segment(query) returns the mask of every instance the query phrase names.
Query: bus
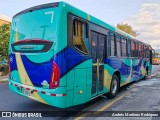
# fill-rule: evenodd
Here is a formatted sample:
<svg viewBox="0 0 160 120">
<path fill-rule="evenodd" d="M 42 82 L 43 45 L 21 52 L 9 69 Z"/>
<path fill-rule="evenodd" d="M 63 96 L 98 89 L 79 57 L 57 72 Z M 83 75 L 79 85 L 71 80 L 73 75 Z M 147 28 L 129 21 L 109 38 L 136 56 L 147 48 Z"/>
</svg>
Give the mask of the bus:
<svg viewBox="0 0 160 120">
<path fill-rule="evenodd" d="M 159 53 L 156 53 L 156 51 L 152 58 L 152 64 L 155 65 L 159 65 L 160 63 L 160 57 Z"/>
<path fill-rule="evenodd" d="M 152 47 L 149 45 L 138 40 L 134 37 L 90 15 L 64 2 L 53 3 L 45 4 L 29 8 L 20 12 L 13 17 L 11 26 L 11 30 L 9 48 L 9 89 L 13 92 L 22 96 L 59 108 L 65 108 L 85 103 L 101 95 L 106 95 L 111 98 L 115 97 L 120 87 L 134 81 L 144 78 L 152 72 Z"/>
</svg>

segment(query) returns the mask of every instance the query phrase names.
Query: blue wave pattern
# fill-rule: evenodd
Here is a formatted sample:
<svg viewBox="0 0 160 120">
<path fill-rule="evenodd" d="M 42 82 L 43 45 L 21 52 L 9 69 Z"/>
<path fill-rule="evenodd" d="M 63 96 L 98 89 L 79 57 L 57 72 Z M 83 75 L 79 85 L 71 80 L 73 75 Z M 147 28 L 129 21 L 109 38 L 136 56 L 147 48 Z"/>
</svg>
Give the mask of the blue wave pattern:
<svg viewBox="0 0 160 120">
<path fill-rule="evenodd" d="M 68 72 L 75 67 L 85 61 L 91 59 L 87 56 L 89 55 L 84 55 L 77 52 L 76 50 L 69 47 L 67 47 L 61 51 L 56 55 L 54 56 L 54 60 L 57 65 L 58 63 L 58 65 L 60 68 L 61 73 L 61 77 L 62 77 Z"/>
<path fill-rule="evenodd" d="M 25 55 L 21 55 L 22 60 L 27 73 L 31 80 L 33 85 L 39 87 L 43 86 L 40 84 L 45 80 L 49 83 L 50 81 L 52 69 L 52 63 L 53 59 L 50 60 L 50 61 L 43 63 L 39 63 L 39 64 L 31 62 L 32 61 L 29 61 Z"/>
<path fill-rule="evenodd" d="M 10 71 L 18 70 L 17 69 L 17 65 L 16 61 L 15 54 L 11 54 L 9 55 L 10 61 Z"/>
<path fill-rule="evenodd" d="M 46 62 L 42 63 L 35 63 L 29 60 L 26 55 L 22 54 L 21 55 L 22 60 L 27 73 L 31 80 L 34 86 L 41 87 L 42 87 L 41 83 L 45 80 L 49 83 L 50 83 L 50 80 L 52 72 L 52 65 L 53 61 L 59 66 L 60 70 L 60 74 L 61 78 L 71 70 L 78 65 L 87 60 L 90 59 L 87 55 L 85 56 L 79 53 L 75 50 L 71 48 L 67 47 L 66 47 L 58 53 L 52 58 Z M 12 70 L 15 69 L 17 69 L 16 64 L 15 55 L 13 55 L 13 58 L 15 62 L 12 63 Z"/>
<path fill-rule="evenodd" d="M 117 58 L 106 58 L 104 61 L 105 64 L 107 64 L 115 70 L 115 71 L 119 71 L 121 75 L 122 75 L 126 78 L 128 78 L 130 73 L 131 67 L 132 69 L 132 80 L 140 80 L 138 79 L 142 78 L 143 75 L 139 72 L 141 68 L 142 63 L 145 69 L 146 65 L 146 62 L 145 59 L 137 59 L 139 58 L 132 59 L 132 63 L 132 65 L 130 61 L 131 61 L 129 58 L 123 58 L 121 59 Z M 122 59 L 127 62 L 128 62 L 128 64 L 124 63 Z M 133 63 L 134 62 L 138 63 L 137 64 Z M 143 62 L 144 60 L 145 62 Z"/>
<path fill-rule="evenodd" d="M 122 61 L 121 59 L 117 58 L 106 58 L 104 62 L 104 63 L 109 65 L 110 66 L 116 71 L 120 71 L 121 74 L 125 76 L 128 75 L 129 75 L 131 67 L 130 69 L 130 66 L 129 66 Z"/>
</svg>

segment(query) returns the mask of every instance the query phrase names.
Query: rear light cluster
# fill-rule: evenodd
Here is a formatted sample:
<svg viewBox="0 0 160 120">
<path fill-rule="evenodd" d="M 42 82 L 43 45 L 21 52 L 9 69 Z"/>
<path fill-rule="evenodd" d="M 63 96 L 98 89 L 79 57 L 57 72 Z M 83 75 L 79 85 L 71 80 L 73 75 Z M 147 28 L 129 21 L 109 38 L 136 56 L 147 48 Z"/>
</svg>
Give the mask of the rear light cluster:
<svg viewBox="0 0 160 120">
<path fill-rule="evenodd" d="M 60 82 L 60 70 L 58 66 L 55 62 L 53 62 L 52 67 L 52 73 L 50 83 L 50 89 L 53 89 L 58 87 Z"/>
</svg>

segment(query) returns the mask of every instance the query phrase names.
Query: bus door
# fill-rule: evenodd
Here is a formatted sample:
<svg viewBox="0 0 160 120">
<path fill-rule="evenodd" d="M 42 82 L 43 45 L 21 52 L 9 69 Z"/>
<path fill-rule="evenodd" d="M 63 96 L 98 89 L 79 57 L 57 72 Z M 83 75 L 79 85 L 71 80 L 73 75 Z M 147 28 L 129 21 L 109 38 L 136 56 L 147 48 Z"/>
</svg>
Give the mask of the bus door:
<svg viewBox="0 0 160 120">
<path fill-rule="evenodd" d="M 96 96 L 97 95 L 102 93 L 103 91 L 103 87 L 104 71 L 104 51 L 105 51 L 104 49 L 106 36 L 105 35 L 94 32 L 91 32 L 91 37 L 92 47 L 91 56 L 93 61 L 92 70 L 92 97 Z"/>
</svg>

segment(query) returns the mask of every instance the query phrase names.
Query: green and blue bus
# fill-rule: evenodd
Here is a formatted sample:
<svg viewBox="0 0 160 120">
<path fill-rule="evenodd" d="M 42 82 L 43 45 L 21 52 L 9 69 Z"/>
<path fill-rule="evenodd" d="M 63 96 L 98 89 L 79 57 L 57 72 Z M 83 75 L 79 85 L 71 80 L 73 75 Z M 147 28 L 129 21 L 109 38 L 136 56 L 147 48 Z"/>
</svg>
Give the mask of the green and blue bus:
<svg viewBox="0 0 160 120">
<path fill-rule="evenodd" d="M 104 94 L 111 98 L 115 97 L 120 87 L 134 81 L 144 78 L 152 72 L 152 47 L 149 45 L 137 40 L 136 38 L 92 16 L 64 2 L 57 2 L 37 6 L 29 8 L 15 15 L 12 20 L 9 48 L 9 88 L 12 92 L 49 105 L 61 108 L 64 108 L 88 102 L 94 98 Z"/>
</svg>

